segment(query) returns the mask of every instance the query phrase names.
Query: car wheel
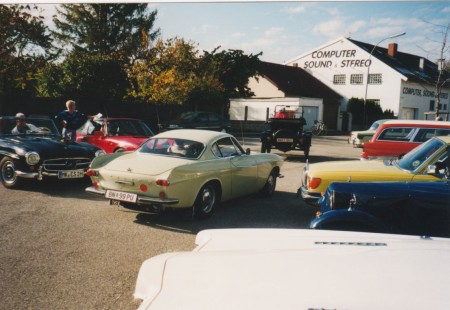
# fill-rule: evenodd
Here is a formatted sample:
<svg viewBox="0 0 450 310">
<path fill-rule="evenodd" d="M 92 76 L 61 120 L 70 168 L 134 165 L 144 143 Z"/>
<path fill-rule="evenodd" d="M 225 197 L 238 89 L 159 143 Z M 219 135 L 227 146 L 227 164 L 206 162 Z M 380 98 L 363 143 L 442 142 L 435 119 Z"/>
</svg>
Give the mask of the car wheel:
<svg viewBox="0 0 450 310">
<path fill-rule="evenodd" d="M 3 185 L 7 188 L 15 188 L 19 187 L 22 182 L 22 180 L 17 176 L 16 169 L 14 162 L 11 158 L 7 157 L 5 157 L 1 160 L 0 164 L 1 174 L 1 181 Z"/>
<path fill-rule="evenodd" d="M 200 218 L 207 218 L 211 216 L 217 203 L 219 197 L 217 187 L 212 183 L 207 183 L 202 187 L 197 196 L 196 200 L 194 204 L 194 213 L 195 217 Z"/>
<path fill-rule="evenodd" d="M 262 190 L 262 192 L 263 196 L 267 197 L 271 197 L 275 191 L 276 186 L 277 176 L 276 172 L 273 170 L 272 170 L 266 181 L 266 182 Z"/>
</svg>

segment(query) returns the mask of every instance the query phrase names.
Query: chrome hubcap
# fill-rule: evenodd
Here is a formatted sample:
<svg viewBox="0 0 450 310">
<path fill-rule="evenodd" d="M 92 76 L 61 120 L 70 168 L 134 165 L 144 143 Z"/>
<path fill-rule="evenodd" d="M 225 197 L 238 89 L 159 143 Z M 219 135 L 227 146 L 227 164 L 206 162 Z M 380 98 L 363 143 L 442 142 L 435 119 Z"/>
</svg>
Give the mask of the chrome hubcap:
<svg viewBox="0 0 450 310">
<path fill-rule="evenodd" d="M 2 173 L 2 179 L 5 183 L 10 184 L 14 183 L 17 177 L 15 170 L 15 167 L 13 163 L 8 161 L 3 165 L 1 173 Z"/>
</svg>

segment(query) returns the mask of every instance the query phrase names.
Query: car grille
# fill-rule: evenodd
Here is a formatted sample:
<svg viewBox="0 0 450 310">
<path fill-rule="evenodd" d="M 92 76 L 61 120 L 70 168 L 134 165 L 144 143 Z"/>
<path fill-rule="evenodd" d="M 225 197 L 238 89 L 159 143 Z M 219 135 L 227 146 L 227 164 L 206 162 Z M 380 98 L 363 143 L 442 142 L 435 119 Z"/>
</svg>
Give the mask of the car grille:
<svg viewBox="0 0 450 310">
<path fill-rule="evenodd" d="M 44 170 L 49 171 L 75 170 L 78 169 L 87 169 L 91 163 L 91 159 L 87 158 L 62 158 L 58 159 L 44 160 L 43 165 Z"/>
</svg>

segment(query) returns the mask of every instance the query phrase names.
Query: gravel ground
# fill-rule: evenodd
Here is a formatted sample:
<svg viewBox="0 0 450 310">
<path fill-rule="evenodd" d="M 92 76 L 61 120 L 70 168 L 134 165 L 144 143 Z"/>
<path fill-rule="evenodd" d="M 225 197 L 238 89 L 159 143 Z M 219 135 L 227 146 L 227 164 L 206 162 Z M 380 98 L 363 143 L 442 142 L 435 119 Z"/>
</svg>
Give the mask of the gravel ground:
<svg viewBox="0 0 450 310">
<path fill-rule="evenodd" d="M 188 251 L 194 248 L 195 234 L 203 229 L 224 228 L 305 228 L 315 211 L 314 208 L 305 204 L 296 197 L 304 161 L 302 153 L 295 151 L 280 155 L 287 157 L 281 173 L 286 177 L 278 180 L 277 191 L 271 199 L 264 199 L 257 194 L 221 204 L 212 218 L 205 220 L 191 220 L 188 212 L 169 212 L 163 215 L 136 212 L 110 205 L 103 199 L 85 193 L 83 189 L 89 185 L 88 181 L 64 181 L 48 180 L 44 182 L 27 182 L 26 188 L 19 190 L 8 190 L 0 186 L 0 213 L 0 309 L 136 309 L 139 304 L 132 296 L 138 271 L 143 261 L 151 257 L 165 252 Z M 362 150 L 352 148 L 346 141 L 346 136 L 314 137 L 310 158 L 310 163 L 334 159 L 357 159 Z M 258 138 L 246 138 L 244 146 L 259 150 Z"/>
</svg>

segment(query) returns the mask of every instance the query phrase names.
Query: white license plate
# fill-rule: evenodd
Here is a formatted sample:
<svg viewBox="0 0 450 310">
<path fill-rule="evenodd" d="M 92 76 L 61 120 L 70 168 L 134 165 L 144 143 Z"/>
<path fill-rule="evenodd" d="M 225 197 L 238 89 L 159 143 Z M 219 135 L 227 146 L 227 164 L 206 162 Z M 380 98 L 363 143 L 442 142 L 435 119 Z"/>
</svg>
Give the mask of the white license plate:
<svg viewBox="0 0 450 310">
<path fill-rule="evenodd" d="M 69 170 L 65 171 L 58 171 L 58 178 L 61 179 L 81 178 L 83 178 L 85 174 L 84 170 Z"/>
<path fill-rule="evenodd" d="M 291 138 L 277 138 L 277 142 L 287 142 L 292 143 L 293 141 L 293 139 Z"/>
<path fill-rule="evenodd" d="M 116 200 L 127 202 L 129 202 L 136 203 L 137 199 L 137 194 L 124 192 L 111 190 L 107 190 L 105 194 L 105 198 L 107 199 Z"/>
</svg>

